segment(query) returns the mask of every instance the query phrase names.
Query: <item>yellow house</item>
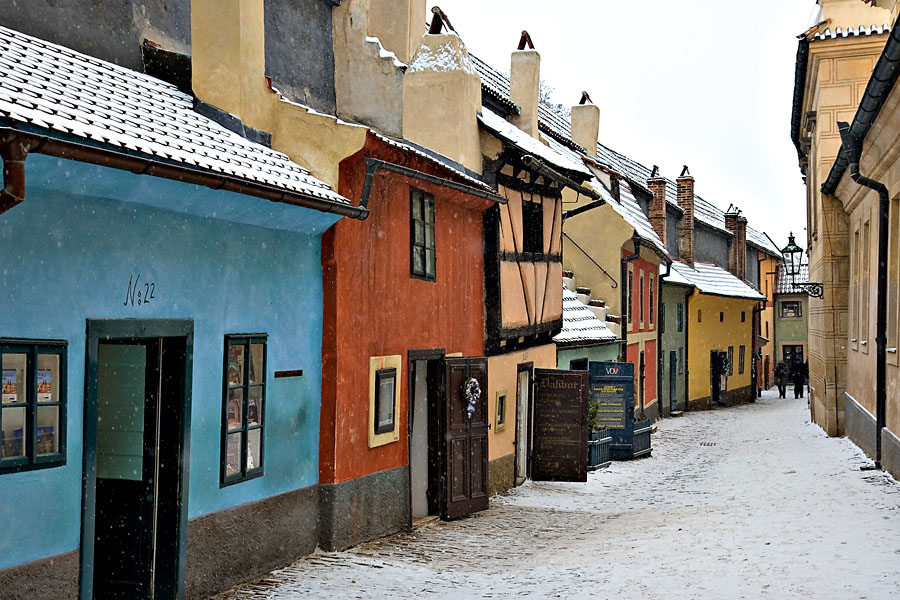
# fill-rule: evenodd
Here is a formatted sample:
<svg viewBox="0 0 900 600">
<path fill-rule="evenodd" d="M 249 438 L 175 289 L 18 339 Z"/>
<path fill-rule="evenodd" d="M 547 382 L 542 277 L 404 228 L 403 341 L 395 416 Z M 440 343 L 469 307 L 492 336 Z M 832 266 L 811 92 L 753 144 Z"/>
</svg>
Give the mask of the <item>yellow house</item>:
<svg viewBox="0 0 900 600">
<path fill-rule="evenodd" d="M 766 298 L 765 308 L 759 312 L 759 337 L 757 346 L 760 353 L 759 362 L 757 366 L 757 383 L 758 389 L 767 389 L 773 385 L 773 372 L 780 356 L 775 345 L 775 305 L 774 296 L 776 289 L 776 275 L 778 266 L 780 262 L 777 257 L 759 250 L 758 255 L 760 291 Z"/>
<path fill-rule="evenodd" d="M 687 398 L 691 409 L 708 408 L 714 405 L 728 405 L 751 401 L 753 397 L 751 370 L 753 331 L 753 309 L 764 296 L 741 280 L 716 265 L 698 262 L 691 266 L 683 262 L 675 261 L 666 282 L 690 286 L 694 289 L 687 295 L 687 355 L 688 383 Z"/>
</svg>

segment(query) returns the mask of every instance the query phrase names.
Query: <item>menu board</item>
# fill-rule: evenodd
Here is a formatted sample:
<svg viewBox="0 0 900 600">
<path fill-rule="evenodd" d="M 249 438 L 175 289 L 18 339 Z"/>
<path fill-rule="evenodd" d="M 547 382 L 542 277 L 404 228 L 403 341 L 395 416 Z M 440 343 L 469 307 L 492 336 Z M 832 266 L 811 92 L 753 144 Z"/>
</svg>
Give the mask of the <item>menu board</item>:
<svg viewBox="0 0 900 600">
<path fill-rule="evenodd" d="M 591 362 L 589 366 L 590 378 L 590 400 L 600 402 L 599 421 L 599 427 L 608 427 L 614 438 L 622 434 L 630 435 L 633 429 L 634 409 L 634 365 L 630 363 L 606 362 Z"/>
</svg>

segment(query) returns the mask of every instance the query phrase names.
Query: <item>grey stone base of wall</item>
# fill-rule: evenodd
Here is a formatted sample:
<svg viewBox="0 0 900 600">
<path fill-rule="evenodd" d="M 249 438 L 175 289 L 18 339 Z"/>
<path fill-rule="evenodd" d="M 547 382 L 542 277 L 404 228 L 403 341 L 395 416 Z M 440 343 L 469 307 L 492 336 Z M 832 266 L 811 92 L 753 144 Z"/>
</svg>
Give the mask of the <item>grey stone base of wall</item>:
<svg viewBox="0 0 900 600">
<path fill-rule="evenodd" d="M 725 406 L 734 406 L 749 403 L 755 401 L 753 386 L 745 386 L 745 387 L 727 391 Z M 711 396 L 707 397 L 691 400 L 689 406 L 689 410 L 707 410 L 715 408 L 720 408 L 721 406 L 713 402 Z"/>
<path fill-rule="evenodd" d="M 186 579 L 186 598 L 191 599 L 205 598 L 239 583 L 244 582 L 286 565 L 314 551 L 318 540 L 318 486 L 313 486 L 245 504 L 193 519 L 188 524 Z"/>
<path fill-rule="evenodd" d="M 895 436 L 889 429 L 882 429 L 882 468 L 891 474 L 895 479 L 900 480 L 900 437 Z"/>
<path fill-rule="evenodd" d="M 644 412 L 645 418 L 653 422 L 657 421 L 661 417 L 660 410 L 660 403 L 657 401 L 645 407 Z"/>
<path fill-rule="evenodd" d="M 44 600 L 77 599 L 79 594 L 80 554 L 78 549 L 51 557 L 0 570 L 0 600 Z"/>
<path fill-rule="evenodd" d="M 844 392 L 844 417 L 845 433 L 849 439 L 861 449 L 865 454 L 871 458 L 875 457 L 876 439 L 875 435 L 876 425 L 876 419 L 851 396 Z"/>
<path fill-rule="evenodd" d="M 320 485 L 320 534 L 319 543 L 322 548 L 329 551 L 339 551 L 361 543 L 406 529 L 410 524 L 410 487 L 408 466 L 383 471 L 337 484 Z"/>
<path fill-rule="evenodd" d="M 490 497 L 502 493 L 514 487 L 515 481 L 515 455 L 511 454 L 489 462 L 489 479 L 488 484 Z"/>
</svg>

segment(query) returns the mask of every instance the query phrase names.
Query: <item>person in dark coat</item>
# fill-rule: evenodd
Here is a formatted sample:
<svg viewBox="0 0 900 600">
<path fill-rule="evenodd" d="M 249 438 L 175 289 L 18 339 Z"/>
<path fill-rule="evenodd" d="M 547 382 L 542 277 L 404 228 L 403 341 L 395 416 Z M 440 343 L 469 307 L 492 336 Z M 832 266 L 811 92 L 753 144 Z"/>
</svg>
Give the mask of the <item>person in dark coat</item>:
<svg viewBox="0 0 900 600">
<path fill-rule="evenodd" d="M 804 373 L 803 364 L 797 361 L 792 371 L 791 378 L 794 385 L 794 389 L 795 399 L 803 398 L 803 389 L 806 382 L 806 377 Z"/>
<path fill-rule="evenodd" d="M 774 380 L 779 392 L 779 398 L 786 398 L 786 381 L 787 377 L 786 368 L 783 362 L 779 362 L 774 369 Z"/>
</svg>

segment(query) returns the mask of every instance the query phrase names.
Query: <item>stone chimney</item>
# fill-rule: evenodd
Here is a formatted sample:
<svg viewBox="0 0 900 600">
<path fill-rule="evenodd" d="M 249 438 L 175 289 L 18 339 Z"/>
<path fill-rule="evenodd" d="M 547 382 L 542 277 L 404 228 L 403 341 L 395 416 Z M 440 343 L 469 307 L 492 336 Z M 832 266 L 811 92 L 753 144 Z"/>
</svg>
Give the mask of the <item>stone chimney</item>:
<svg viewBox="0 0 900 600">
<path fill-rule="evenodd" d="M 265 41 L 263 0 L 191 0 L 191 31 L 192 87 L 197 98 L 239 118 L 245 125 L 271 132 L 271 93 L 265 78 Z"/>
<path fill-rule="evenodd" d="M 379 38 L 384 48 L 395 53 L 400 61 L 408 64 L 419 47 L 422 36 L 426 31 L 426 0 L 370 0 L 367 29 L 370 36 Z"/>
<path fill-rule="evenodd" d="M 729 249 L 729 271 L 736 277 L 742 280 L 746 279 L 746 241 L 747 219 L 741 215 L 741 211 L 732 205 L 725 215 L 725 223 L 726 227 L 733 235 Z"/>
<path fill-rule="evenodd" d="M 662 242 L 663 246 L 666 247 L 667 241 L 666 216 L 666 188 L 667 182 L 665 178 L 660 176 L 658 167 L 654 165 L 651 175 L 647 182 L 648 187 L 653 195 L 653 199 L 649 209 L 649 219 L 652 226 Z"/>
<path fill-rule="evenodd" d="M 402 132 L 404 138 L 451 158 L 479 174 L 482 170 L 482 156 L 477 115 L 481 110 L 481 82 L 462 39 L 450 29 L 444 30 L 443 13 L 435 6 L 434 19 L 429 33 L 425 34 L 406 71 L 403 83 L 403 111 Z"/>
<path fill-rule="evenodd" d="M 676 180 L 677 190 L 677 204 L 683 209 L 684 213 L 679 222 L 678 228 L 679 242 L 679 260 L 693 267 L 694 263 L 694 179 L 690 174 L 687 166 L 685 165 L 681 174 Z"/>
<path fill-rule="evenodd" d="M 575 143 L 585 148 L 589 156 L 596 156 L 599 133 L 600 114 L 599 107 L 593 104 L 587 92 L 583 92 L 580 103 L 571 109 L 571 122 L 572 138 Z"/>
<path fill-rule="evenodd" d="M 528 32 L 523 30 L 518 49 L 511 55 L 510 82 L 510 98 L 520 109 L 520 113 L 511 120 L 522 130 L 535 138 L 539 138 L 538 125 L 538 111 L 540 91 L 540 55 L 535 49 Z"/>
</svg>

